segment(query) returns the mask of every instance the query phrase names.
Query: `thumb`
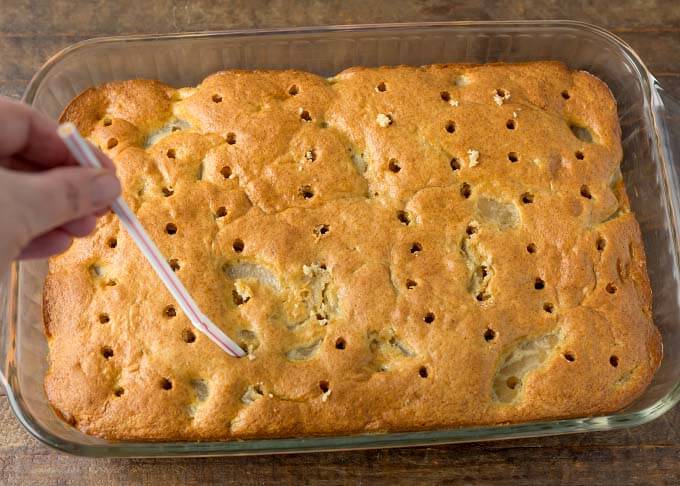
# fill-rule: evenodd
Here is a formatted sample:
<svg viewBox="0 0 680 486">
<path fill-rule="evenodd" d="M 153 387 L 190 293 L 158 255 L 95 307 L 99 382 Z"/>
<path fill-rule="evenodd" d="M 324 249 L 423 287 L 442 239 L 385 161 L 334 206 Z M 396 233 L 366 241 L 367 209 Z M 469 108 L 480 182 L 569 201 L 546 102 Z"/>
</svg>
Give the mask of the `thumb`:
<svg viewBox="0 0 680 486">
<path fill-rule="evenodd" d="M 39 173 L 14 173 L 16 197 L 23 220 L 23 226 L 29 234 L 25 235 L 26 241 L 71 221 L 93 213 L 112 204 L 121 191 L 120 183 L 112 171 L 78 167 L 62 167 Z"/>
</svg>

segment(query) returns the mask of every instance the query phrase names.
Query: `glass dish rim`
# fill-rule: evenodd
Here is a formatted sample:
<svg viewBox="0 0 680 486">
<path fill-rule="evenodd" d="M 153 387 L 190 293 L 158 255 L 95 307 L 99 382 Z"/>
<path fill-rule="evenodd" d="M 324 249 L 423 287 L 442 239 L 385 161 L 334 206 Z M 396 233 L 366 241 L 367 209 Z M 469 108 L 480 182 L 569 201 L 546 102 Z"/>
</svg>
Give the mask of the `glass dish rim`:
<svg viewBox="0 0 680 486">
<path fill-rule="evenodd" d="M 6 376 L 0 373 L 12 411 L 26 430 L 38 440 L 51 447 L 64 452 L 83 456 L 132 457 L 236 455 L 246 455 L 415 446 L 542 436 L 591 431 L 613 430 L 641 425 L 656 419 L 680 402 L 680 381 L 664 396 L 643 410 L 590 417 L 478 427 L 466 427 L 409 432 L 359 434 L 355 435 L 195 442 L 110 442 L 106 444 L 81 444 L 62 439 L 41 427 L 22 405 L 23 397 L 15 393 L 12 385 L 17 380 L 15 354 L 15 330 L 18 294 L 19 264 L 13 264 L 9 274 L 11 294 L 7 296 L 10 329 L 4 330 L 10 342 L 0 343 L 0 348 L 6 345 L 6 362 L 2 363 Z M 226 37 L 250 37 L 307 33 L 364 32 L 420 28 L 475 27 L 523 27 L 534 28 L 567 27 L 587 32 L 617 46 L 638 71 L 650 119 L 655 130 L 654 148 L 666 168 L 669 164 L 662 143 L 665 133 L 659 126 L 659 117 L 654 109 L 658 95 L 655 80 L 635 51 L 623 41 L 606 29 L 584 22 L 568 20 L 504 20 L 500 21 L 455 21 L 388 23 L 244 29 L 162 34 L 142 34 L 98 37 L 77 42 L 61 50 L 49 58 L 33 76 L 22 97 L 23 102 L 32 105 L 39 88 L 51 69 L 66 57 L 82 49 L 96 45 L 195 38 Z M 678 246 L 677 227 L 673 227 L 671 234 L 677 252 Z M 676 206 L 670 202 L 669 207 L 674 220 L 678 222 Z"/>
</svg>

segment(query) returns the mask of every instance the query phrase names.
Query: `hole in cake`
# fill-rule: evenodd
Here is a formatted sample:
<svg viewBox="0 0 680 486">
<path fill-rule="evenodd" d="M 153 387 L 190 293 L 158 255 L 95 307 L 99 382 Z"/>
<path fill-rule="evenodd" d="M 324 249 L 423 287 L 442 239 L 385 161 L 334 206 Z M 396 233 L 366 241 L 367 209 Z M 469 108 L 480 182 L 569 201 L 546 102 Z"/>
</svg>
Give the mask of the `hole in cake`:
<svg viewBox="0 0 680 486">
<path fill-rule="evenodd" d="M 247 355 L 252 355 L 255 350 L 259 347 L 259 340 L 255 332 L 247 329 L 242 329 L 238 331 L 237 335 L 240 339 L 238 341 L 239 346 L 246 351 Z"/>
<path fill-rule="evenodd" d="M 547 313 L 552 314 L 554 311 L 554 305 L 551 303 L 546 302 L 546 303 L 543 304 L 543 310 Z"/>
<path fill-rule="evenodd" d="M 376 116 L 376 120 L 377 124 L 383 128 L 385 128 L 393 124 L 394 120 L 391 114 L 388 114 L 380 113 Z"/>
<path fill-rule="evenodd" d="M 411 245 L 410 252 L 413 254 L 417 254 L 422 251 L 423 248 L 421 244 L 417 242 L 415 242 Z"/>
<path fill-rule="evenodd" d="M 460 193 L 463 197 L 467 199 L 471 196 L 472 190 L 470 184 L 466 183 L 463 183 L 460 188 Z"/>
<path fill-rule="evenodd" d="M 174 194 L 174 190 L 171 188 L 167 187 L 163 187 L 162 190 L 164 197 L 169 197 L 173 195 Z"/>
<path fill-rule="evenodd" d="M 114 237 L 107 239 L 107 243 L 106 243 L 109 248 L 114 249 L 117 247 L 117 239 Z"/>
<path fill-rule="evenodd" d="M 506 121 L 506 128 L 510 130 L 513 130 L 517 127 L 516 122 L 514 119 L 510 119 Z"/>
<path fill-rule="evenodd" d="M 233 289 L 232 292 L 232 297 L 234 304 L 238 306 L 242 305 L 246 303 L 250 300 L 250 296 L 248 295 L 243 295 L 240 293 L 235 289 Z"/>
<path fill-rule="evenodd" d="M 181 127 L 177 126 L 172 126 L 171 132 L 181 131 L 182 129 Z"/>
<path fill-rule="evenodd" d="M 306 186 L 302 186 L 299 190 L 299 194 L 305 199 L 311 199 L 314 195 L 314 193 L 310 185 L 304 185 Z"/>
<path fill-rule="evenodd" d="M 616 355 L 612 355 L 611 357 L 610 355 L 609 361 L 611 366 L 617 368 L 619 363 L 619 359 Z"/>
<path fill-rule="evenodd" d="M 232 169 L 228 166 L 224 166 L 220 171 L 221 175 L 226 179 L 228 179 L 231 177 L 232 173 Z"/>
<path fill-rule="evenodd" d="M 520 380 L 516 377 L 515 376 L 511 376 L 507 378 L 506 383 L 507 388 L 511 390 L 515 390 L 520 384 Z"/>
<path fill-rule="evenodd" d="M 107 149 L 112 149 L 118 145 L 118 141 L 117 139 L 112 137 L 107 140 Z"/>
<path fill-rule="evenodd" d="M 537 248 L 535 244 L 533 243 L 531 243 L 527 245 L 526 249 L 529 254 L 533 254 L 537 252 Z"/>
<path fill-rule="evenodd" d="M 410 215 L 405 211 L 398 211 L 397 214 L 397 218 L 401 223 L 405 225 L 409 225 L 411 221 Z"/>
<path fill-rule="evenodd" d="M 536 290 L 540 290 L 544 289 L 545 285 L 545 282 L 540 278 L 536 278 L 534 283 L 534 287 Z"/>
<path fill-rule="evenodd" d="M 518 395 L 524 377 L 543 364 L 552 354 L 559 341 L 557 332 L 524 340 L 510 348 L 501 361 L 495 374 L 492 387 L 494 400 L 507 403 L 513 401 Z"/>
<path fill-rule="evenodd" d="M 288 94 L 291 96 L 296 96 L 298 93 L 299 95 L 299 89 L 297 85 L 293 84 L 288 89 Z"/>
<path fill-rule="evenodd" d="M 427 378 L 428 376 L 428 371 L 426 367 L 425 366 L 421 366 L 419 369 L 419 376 L 422 378 Z"/>
<path fill-rule="evenodd" d="M 113 279 L 106 281 L 106 286 L 111 287 L 115 286 L 117 285 L 117 281 Z"/>
<path fill-rule="evenodd" d="M 563 99 L 568 100 L 570 99 L 570 95 L 568 91 L 565 90 L 561 92 L 561 95 Z"/>
<path fill-rule="evenodd" d="M 330 387 L 329 382 L 325 380 L 323 380 L 319 382 L 319 387 L 323 393 L 327 393 L 329 391 Z"/>
<path fill-rule="evenodd" d="M 484 291 L 480 291 L 476 296 L 476 300 L 480 302 L 483 302 L 489 300 L 491 297 L 492 296 L 488 293 Z"/>
<path fill-rule="evenodd" d="M 454 157 L 454 158 L 451 159 L 450 164 L 452 171 L 456 171 L 460 169 L 461 167 L 460 163 L 458 159 Z"/>
<path fill-rule="evenodd" d="M 107 127 L 112 125 L 112 121 L 111 119 L 107 117 L 108 118 L 104 118 L 102 121 L 103 126 Z"/>
<path fill-rule="evenodd" d="M 478 229 L 476 225 L 471 224 L 466 227 L 466 234 L 469 236 L 471 236 L 477 233 Z"/>
<path fill-rule="evenodd" d="M 212 97 L 212 101 L 215 103 L 219 103 L 222 102 L 222 97 L 218 94 L 214 94 Z"/>
<path fill-rule="evenodd" d="M 110 322 L 110 317 L 109 315 L 105 313 L 101 313 L 98 317 L 100 323 L 104 324 Z"/>
<path fill-rule="evenodd" d="M 484 337 L 485 341 L 489 342 L 495 339 L 496 335 L 496 333 L 493 329 L 489 328 L 488 327 L 484 333 Z"/>
<path fill-rule="evenodd" d="M 565 352 L 563 356 L 566 361 L 570 362 L 574 362 L 576 358 L 575 359 L 575 355 L 571 352 Z"/>
<path fill-rule="evenodd" d="M 376 87 L 376 91 L 380 92 L 384 92 L 387 90 L 386 83 L 384 82 L 379 82 Z"/>
<path fill-rule="evenodd" d="M 431 312 L 427 312 L 429 313 L 426 313 L 423 319 L 424 322 L 428 324 L 431 324 L 435 319 L 435 314 Z"/>
<path fill-rule="evenodd" d="M 617 291 L 617 287 L 611 282 L 606 285 L 606 289 L 607 293 L 611 294 L 615 294 Z"/>
<path fill-rule="evenodd" d="M 335 344 L 335 348 L 339 350 L 344 350 L 346 347 L 346 341 L 342 337 L 338 337 L 340 338 L 337 338 Z"/>
<path fill-rule="evenodd" d="M 446 131 L 451 134 L 455 132 L 456 128 L 456 126 L 454 122 L 450 120 L 446 123 L 445 127 Z"/>
<path fill-rule="evenodd" d="M 169 235 L 173 235 L 177 233 L 177 227 L 176 225 L 172 223 L 168 223 L 165 229 L 167 234 Z"/>
<path fill-rule="evenodd" d="M 587 143 L 592 143 L 593 139 L 592 135 L 589 129 L 575 124 L 569 124 L 569 127 L 573 135 L 578 139 Z"/>
<path fill-rule="evenodd" d="M 315 150 L 311 149 L 305 152 L 305 159 L 308 161 L 313 162 L 316 160 L 317 156 Z"/>
<path fill-rule="evenodd" d="M 530 193 L 525 193 L 521 196 L 521 200 L 523 204 L 530 204 L 534 202 L 534 195 Z"/>
<path fill-rule="evenodd" d="M 176 153 L 175 149 L 171 149 L 168 149 L 166 153 L 167 158 L 171 159 L 175 159 L 176 157 Z"/>
<path fill-rule="evenodd" d="M 173 385 L 172 384 L 171 380 L 170 380 L 167 378 L 162 378 L 159 383 L 161 388 L 162 389 L 168 391 L 166 390 L 171 390 Z"/>
<path fill-rule="evenodd" d="M 441 99 L 446 102 L 449 102 L 451 98 L 450 93 L 447 91 L 442 91 L 440 94 Z"/>
<path fill-rule="evenodd" d="M 330 229 L 329 225 L 325 224 L 324 224 L 316 226 L 313 231 L 317 236 L 321 236 L 325 235 L 329 233 Z"/>
<path fill-rule="evenodd" d="M 576 159 L 579 160 L 584 160 L 585 156 L 583 152 L 581 151 L 576 151 L 575 154 Z"/>
<path fill-rule="evenodd" d="M 239 253 L 243 252 L 244 248 L 244 242 L 240 239 L 235 239 L 233 243 L 232 247 L 235 252 Z"/>
<path fill-rule="evenodd" d="M 604 251 L 604 250 L 606 246 L 606 240 L 602 237 L 598 237 L 596 241 L 596 246 L 597 250 L 601 252 Z"/>
<path fill-rule="evenodd" d="M 115 387 L 113 391 L 114 395 L 117 397 L 121 397 L 124 393 L 124 389 L 121 387 Z"/>
<path fill-rule="evenodd" d="M 413 289 L 417 286 L 417 282 L 411 279 L 407 279 L 406 282 L 406 287 L 408 290 L 412 290 Z"/>
<path fill-rule="evenodd" d="M 109 346 L 103 346 L 101 349 L 101 355 L 107 360 L 113 357 L 114 353 L 111 347 Z"/>
<path fill-rule="evenodd" d="M 514 163 L 518 162 L 519 158 L 519 155 L 515 152 L 509 152 L 507 157 L 510 162 Z"/>
<path fill-rule="evenodd" d="M 300 118 L 302 121 L 309 122 L 313 119 L 312 118 L 310 114 L 307 110 L 302 110 L 300 113 Z"/>
<path fill-rule="evenodd" d="M 170 259 L 168 262 L 169 265 L 174 272 L 176 272 L 180 270 L 180 265 L 178 259 Z"/>
<path fill-rule="evenodd" d="M 398 173 L 401 169 L 401 168 L 396 159 L 390 159 L 388 165 L 389 170 L 394 173 Z"/>
<path fill-rule="evenodd" d="M 216 217 L 218 218 L 222 218 L 226 216 L 227 216 L 227 209 L 224 207 L 219 207 L 216 212 Z"/>
<path fill-rule="evenodd" d="M 226 136 L 226 142 L 230 145 L 232 145 L 236 143 L 236 137 L 235 133 L 231 132 L 228 132 Z"/>
<path fill-rule="evenodd" d="M 190 329 L 184 329 L 182 332 L 182 340 L 186 343 L 191 344 L 189 343 L 194 343 L 196 339 L 196 336 L 194 332 Z"/>
<path fill-rule="evenodd" d="M 169 305 L 165 307 L 164 311 L 164 315 L 169 318 L 175 317 L 176 315 L 176 310 L 174 306 L 170 305 Z"/>
<path fill-rule="evenodd" d="M 495 92 L 496 96 L 497 96 L 501 98 L 505 98 L 507 94 L 507 93 L 504 89 L 500 88 L 498 90 L 497 88 Z"/>
<path fill-rule="evenodd" d="M 585 198 L 588 199 L 592 199 L 592 195 L 588 186 L 586 185 L 582 185 L 580 189 L 580 195 Z"/>
</svg>

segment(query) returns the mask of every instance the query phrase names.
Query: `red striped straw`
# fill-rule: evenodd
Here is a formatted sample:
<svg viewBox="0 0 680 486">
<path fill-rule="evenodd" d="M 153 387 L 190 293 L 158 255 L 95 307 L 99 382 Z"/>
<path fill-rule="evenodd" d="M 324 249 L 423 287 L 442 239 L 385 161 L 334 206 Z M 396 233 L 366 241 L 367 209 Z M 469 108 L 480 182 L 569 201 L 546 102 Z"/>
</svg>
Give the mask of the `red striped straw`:
<svg viewBox="0 0 680 486">
<path fill-rule="evenodd" d="M 235 357 L 243 357 L 246 353 L 231 339 L 225 334 L 202 312 L 185 287 L 176 275 L 156 245 L 121 196 L 112 204 L 112 208 L 132 238 L 184 312 L 190 319 L 194 327 L 207 336 L 225 352 Z M 58 133 L 81 166 L 96 168 L 102 169 L 102 165 L 92 150 L 91 146 L 84 140 L 73 123 L 64 123 L 58 129 Z"/>
</svg>

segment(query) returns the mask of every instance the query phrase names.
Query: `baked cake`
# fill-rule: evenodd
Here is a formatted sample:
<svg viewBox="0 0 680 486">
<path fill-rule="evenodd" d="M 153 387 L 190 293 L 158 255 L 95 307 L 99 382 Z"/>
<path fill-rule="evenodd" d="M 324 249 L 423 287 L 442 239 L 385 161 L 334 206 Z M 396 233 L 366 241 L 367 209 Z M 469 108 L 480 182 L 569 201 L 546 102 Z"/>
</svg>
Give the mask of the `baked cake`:
<svg viewBox="0 0 680 486">
<path fill-rule="evenodd" d="M 245 359 L 229 357 L 190 324 L 112 213 L 101 219 L 94 235 L 76 241 L 66 253 L 51 260 L 44 295 L 44 316 L 50 351 L 45 390 L 57 413 L 84 432 L 115 440 L 203 440 L 417 430 L 603 414 L 626 406 L 648 386 L 661 358 L 661 339 L 652 321 L 651 296 L 639 226 L 630 210 L 619 167 L 623 155 L 615 101 L 605 84 L 585 71 L 571 71 L 556 61 L 511 65 L 436 65 L 421 67 L 350 68 L 329 79 L 301 71 L 225 71 L 207 77 L 198 87 L 178 89 L 149 80 L 118 81 L 87 90 L 71 102 L 62 115 L 115 161 L 125 197 L 206 315 L 249 352 Z"/>
</svg>

